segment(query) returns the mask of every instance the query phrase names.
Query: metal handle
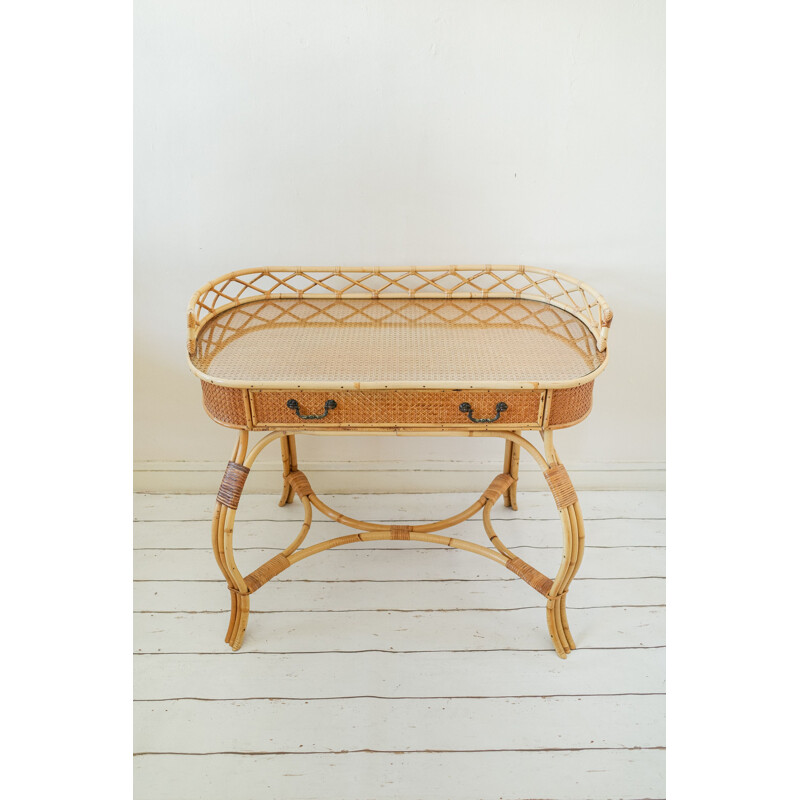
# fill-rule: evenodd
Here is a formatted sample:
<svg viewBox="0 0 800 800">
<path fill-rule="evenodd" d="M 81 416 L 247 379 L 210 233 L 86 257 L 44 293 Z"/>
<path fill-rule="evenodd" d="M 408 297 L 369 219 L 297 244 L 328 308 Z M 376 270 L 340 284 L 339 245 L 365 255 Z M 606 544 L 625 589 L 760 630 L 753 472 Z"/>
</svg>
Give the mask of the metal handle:
<svg viewBox="0 0 800 800">
<path fill-rule="evenodd" d="M 501 413 L 508 409 L 507 403 L 501 401 L 495 406 L 496 415 L 492 418 L 477 419 L 473 417 L 471 404 L 465 402 L 460 404 L 459 409 L 462 413 L 467 413 L 471 422 L 476 423 L 491 423 L 497 421 L 500 417 Z"/>
<path fill-rule="evenodd" d="M 299 412 L 299 402 L 295 399 L 289 399 L 287 402 L 287 407 L 295 411 L 296 415 L 301 419 L 308 420 L 322 419 L 328 415 L 329 411 L 337 407 L 337 403 L 332 399 L 326 400 L 324 406 L 324 413 L 317 415 L 304 415 Z"/>
</svg>

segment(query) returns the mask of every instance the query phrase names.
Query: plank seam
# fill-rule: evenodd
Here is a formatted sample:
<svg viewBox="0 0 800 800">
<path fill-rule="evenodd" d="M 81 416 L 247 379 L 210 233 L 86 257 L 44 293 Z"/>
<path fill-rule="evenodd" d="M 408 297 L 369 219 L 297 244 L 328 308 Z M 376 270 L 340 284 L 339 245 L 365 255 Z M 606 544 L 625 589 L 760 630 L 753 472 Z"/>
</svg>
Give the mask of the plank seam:
<svg viewBox="0 0 800 800">
<path fill-rule="evenodd" d="M 499 652 L 516 652 L 523 653 L 552 652 L 552 648 L 496 648 L 465 650 L 391 650 L 372 648 L 372 649 L 319 651 L 279 651 L 241 650 L 237 652 L 237 658 L 247 655 L 342 655 L 369 653 L 385 653 L 394 655 L 415 654 L 465 654 Z M 133 656 L 161 656 L 165 655 L 182 656 L 204 656 L 209 655 L 230 657 L 229 651 L 134 651 Z M 666 645 L 640 645 L 638 646 L 620 646 L 600 647 L 582 646 L 581 651 L 609 651 L 632 650 L 666 649 Z"/>
<path fill-rule="evenodd" d="M 628 747 L 596 747 L 574 748 L 512 748 L 447 750 L 441 749 L 401 750 L 389 750 L 367 749 L 308 751 L 299 750 L 293 751 L 220 751 L 198 752 L 162 751 L 152 751 L 134 752 L 134 756 L 166 755 L 189 756 L 236 755 L 242 756 L 289 755 L 343 755 L 356 753 L 401 755 L 414 754 L 480 753 L 549 752 L 615 751 L 666 751 L 666 746 L 630 746 Z"/>
<path fill-rule="evenodd" d="M 599 697 L 667 696 L 665 692 L 631 692 L 625 693 L 565 694 L 531 695 L 442 696 L 390 696 L 368 695 L 335 696 L 313 697 L 260 697 L 218 698 L 186 697 L 138 699 L 133 702 L 175 702 L 180 701 L 217 702 L 272 701 L 294 701 L 298 702 L 372 699 L 392 701 L 399 700 L 485 700 L 508 699 L 546 699 L 566 697 L 574 698 Z"/>
<path fill-rule="evenodd" d="M 544 604 L 534 606 L 499 608 L 464 608 L 466 607 L 435 609 L 425 608 L 407 609 L 385 608 L 351 609 L 296 609 L 250 610 L 249 614 L 287 614 L 344 613 L 451 613 L 474 612 L 501 612 L 524 611 L 544 608 Z M 229 610 L 135 610 L 133 614 L 229 614 Z M 642 605 L 627 604 L 621 605 L 585 606 L 572 605 L 573 610 L 596 610 L 614 608 L 665 608 L 667 604 L 646 604 Z"/>
</svg>

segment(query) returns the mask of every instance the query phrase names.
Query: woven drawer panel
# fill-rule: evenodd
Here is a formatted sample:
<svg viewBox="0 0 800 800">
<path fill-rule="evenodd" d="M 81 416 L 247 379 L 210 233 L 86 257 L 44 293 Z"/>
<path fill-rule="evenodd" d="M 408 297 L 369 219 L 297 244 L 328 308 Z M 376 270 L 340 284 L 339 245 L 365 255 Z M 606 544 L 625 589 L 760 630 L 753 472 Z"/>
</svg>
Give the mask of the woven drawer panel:
<svg viewBox="0 0 800 800">
<path fill-rule="evenodd" d="M 588 415 L 592 407 L 593 381 L 582 385 L 565 389 L 550 390 L 550 394 L 545 424 L 550 428 L 567 427 L 581 421 Z"/>
<path fill-rule="evenodd" d="M 204 406 L 209 416 L 216 421 L 227 426 L 241 428 L 248 428 L 248 418 L 245 404 L 247 396 L 246 390 L 219 386 L 203 381 L 201 382 Z"/>
<path fill-rule="evenodd" d="M 250 391 L 251 404 L 256 427 L 267 427 L 271 424 L 294 425 L 454 425 L 472 425 L 458 407 L 463 401 L 471 404 L 475 418 L 494 417 L 497 402 L 506 402 L 509 407 L 495 424 L 506 428 L 506 423 L 537 427 L 541 425 L 542 393 L 538 391 L 424 390 L 347 392 L 289 391 L 265 391 Z M 544 424 L 548 427 L 566 427 L 578 423 L 588 415 L 592 407 L 593 382 L 567 389 L 550 390 L 548 414 Z M 221 424 L 238 428 L 249 428 L 245 400 L 248 391 L 201 382 L 204 406 L 210 417 Z M 291 398 L 298 400 L 301 414 L 321 414 L 327 399 L 334 399 L 338 405 L 323 420 L 301 420 L 285 404 Z"/>
<path fill-rule="evenodd" d="M 353 425 L 413 426 L 417 425 L 440 426 L 470 426 L 474 425 L 459 408 L 460 403 L 470 403 L 475 418 L 490 418 L 496 415 L 496 404 L 504 401 L 509 407 L 493 425 L 506 428 L 515 425 L 538 427 L 541 423 L 540 414 L 544 392 L 531 390 L 490 391 L 484 390 L 392 390 L 370 391 L 295 391 L 250 390 L 254 426 L 267 428 L 271 425 L 307 425 L 324 426 Z M 333 399 L 338 405 L 322 420 L 301 420 L 286 404 L 291 398 L 298 401 L 300 414 L 314 415 L 323 413 L 326 400 Z"/>
</svg>

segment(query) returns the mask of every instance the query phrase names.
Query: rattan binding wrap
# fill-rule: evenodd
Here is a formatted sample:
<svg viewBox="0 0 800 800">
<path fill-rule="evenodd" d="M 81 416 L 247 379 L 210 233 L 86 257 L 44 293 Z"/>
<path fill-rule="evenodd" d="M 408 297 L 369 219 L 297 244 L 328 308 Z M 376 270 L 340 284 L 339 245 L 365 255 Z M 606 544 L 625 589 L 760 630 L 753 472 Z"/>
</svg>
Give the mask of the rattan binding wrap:
<svg viewBox="0 0 800 800">
<path fill-rule="evenodd" d="M 482 495 L 489 503 L 494 503 L 504 494 L 511 484 L 513 484 L 515 479 L 509 474 L 505 473 L 501 473 L 494 478 Z"/>
<path fill-rule="evenodd" d="M 392 540 L 410 540 L 411 527 L 403 525 L 394 525 L 390 527 L 390 535 Z"/>
<path fill-rule="evenodd" d="M 542 595 L 547 596 L 553 584 L 553 580 L 518 558 L 512 558 L 506 563 L 506 567 L 521 578 Z"/>
<path fill-rule="evenodd" d="M 246 467 L 234 462 L 228 462 L 217 496 L 218 502 L 227 507 L 233 509 L 237 508 L 245 482 L 250 470 Z"/>
<path fill-rule="evenodd" d="M 255 591 L 267 582 L 290 566 L 290 563 L 286 556 L 281 553 L 271 559 L 245 578 L 245 583 L 250 593 Z"/>
<path fill-rule="evenodd" d="M 292 487 L 300 499 L 313 493 L 313 491 L 305 474 L 301 470 L 296 470 L 289 473 L 286 480 Z"/>
<path fill-rule="evenodd" d="M 563 509 L 578 502 L 578 498 L 570 478 L 564 465 L 558 464 L 545 471 L 544 475 L 550 488 L 556 503 L 558 510 Z"/>
</svg>

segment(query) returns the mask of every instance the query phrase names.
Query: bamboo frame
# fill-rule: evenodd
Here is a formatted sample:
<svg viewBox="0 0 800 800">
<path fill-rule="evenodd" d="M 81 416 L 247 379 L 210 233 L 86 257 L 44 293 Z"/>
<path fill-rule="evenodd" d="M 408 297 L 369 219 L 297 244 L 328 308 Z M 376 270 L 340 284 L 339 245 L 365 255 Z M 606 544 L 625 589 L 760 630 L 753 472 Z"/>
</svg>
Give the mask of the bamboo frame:
<svg viewBox="0 0 800 800">
<path fill-rule="evenodd" d="M 507 490 L 504 496 L 504 505 L 518 511 L 516 496 L 517 481 L 519 470 L 519 445 L 509 440 L 505 440 L 504 471 L 511 475 L 514 481 Z M 520 430 L 515 432 L 520 435 Z"/>
<path fill-rule="evenodd" d="M 279 502 L 279 506 L 292 503 L 294 496 L 294 490 L 291 484 L 287 479 L 291 472 L 297 470 L 297 458 L 295 442 L 295 437 L 291 434 L 286 434 L 281 440 L 281 450 L 283 466 L 283 475 L 284 481 L 282 493 Z"/>
<path fill-rule="evenodd" d="M 578 498 L 554 447 L 552 430 L 579 423 L 590 411 L 593 380 L 607 366 L 607 338 L 613 315 L 605 299 L 589 285 L 561 273 L 532 267 L 484 265 L 478 266 L 356 268 L 334 267 L 278 267 L 235 271 L 209 282 L 195 293 L 189 306 L 187 346 L 190 370 L 202 380 L 205 409 L 217 422 L 240 431 L 218 495 L 212 525 L 212 549 L 231 596 L 231 613 L 225 640 L 235 651 L 242 646 L 249 614 L 251 595 L 280 573 L 304 559 L 350 542 L 387 540 L 424 541 L 470 551 L 504 566 L 546 597 L 546 623 L 557 654 L 564 659 L 575 647 L 566 614 L 566 595 L 583 559 L 585 532 Z M 301 381 L 266 380 L 254 383 L 232 378 L 216 379 L 202 371 L 192 358 L 203 353 L 201 331 L 221 315 L 246 303 L 287 299 L 349 299 L 439 299 L 445 307 L 453 299 L 507 298 L 548 304 L 566 313 L 569 325 L 582 322 L 580 340 L 605 355 L 586 375 L 550 373 L 547 380 L 501 380 L 481 370 L 463 380 L 422 380 L 411 374 L 408 380 L 344 382 L 322 379 L 314 372 Z M 305 474 L 298 469 L 295 433 L 332 436 L 373 435 L 502 438 L 505 444 L 503 470 L 477 500 L 459 514 L 425 525 L 381 525 L 351 518 L 331 508 L 315 494 Z M 244 577 L 236 565 L 233 544 L 236 509 L 250 469 L 265 447 L 280 440 L 284 479 L 279 506 L 299 498 L 305 512 L 299 533 L 284 550 Z M 524 449 L 544 473 L 559 512 L 563 537 L 563 555 L 555 577 L 549 578 L 515 555 L 498 537 L 491 520 L 491 510 L 501 496 L 506 506 L 516 510 L 520 455 Z M 503 419 L 507 428 L 495 428 L 494 421 L 472 424 L 430 402 L 432 392 L 449 394 L 454 390 L 496 390 L 540 393 L 538 415 L 523 408 Z M 348 415 L 342 414 L 337 424 L 300 422 L 272 410 L 262 422 L 258 409 L 269 402 L 287 404 L 273 392 L 316 390 L 348 392 Z M 312 522 L 314 509 L 356 532 L 302 548 Z M 437 533 L 481 512 L 489 547 Z M 233 339 L 246 334 L 240 323 L 217 319 L 218 332 Z M 377 394 L 396 389 L 404 398 L 396 406 L 375 405 Z M 522 430 L 539 429 L 543 440 L 543 454 L 523 436 Z M 260 324 L 259 309 L 242 310 L 243 316 Z M 372 406 L 365 412 L 355 407 L 372 391 Z M 250 447 L 249 431 L 265 434 Z M 408 412 L 423 407 L 426 415 Z M 214 328 L 204 332 L 214 341 Z"/>
<path fill-rule="evenodd" d="M 298 468 L 293 435 L 285 430 L 267 432 L 248 452 L 248 431 L 240 431 L 230 462 L 249 470 L 264 448 L 276 440 L 280 440 L 284 469 L 284 486 L 280 503 L 291 502 L 296 494 L 304 507 L 304 518 L 299 534 L 283 551 L 246 576 L 242 576 L 236 564 L 233 549 L 233 533 L 238 497 L 231 499 L 229 493 L 218 495 L 212 526 L 212 548 L 231 595 L 231 613 L 225 640 L 234 651 L 241 648 L 250 611 L 250 595 L 286 569 L 304 559 L 342 545 L 357 542 L 388 540 L 424 541 L 461 549 L 483 556 L 509 569 L 546 597 L 546 622 L 556 653 L 564 659 L 576 646 L 567 621 L 565 597 L 582 561 L 584 541 L 583 521 L 577 496 L 572 492 L 553 493 L 557 503 L 565 496 L 570 503 L 559 508 L 563 534 L 563 552 L 560 567 L 555 577 L 550 579 L 512 553 L 498 537 L 491 522 L 491 510 L 500 497 L 515 507 L 520 451 L 525 450 L 545 473 L 562 466 L 553 444 L 552 431 L 543 431 L 544 455 L 518 432 L 507 430 L 474 430 L 450 429 L 421 431 L 413 428 L 386 430 L 348 428 L 303 430 L 310 435 L 347 435 L 446 436 L 500 438 L 505 440 L 504 469 L 477 500 L 460 513 L 436 522 L 411 526 L 383 525 L 357 520 L 334 510 L 315 494 L 306 477 Z M 300 549 L 310 529 L 314 508 L 329 518 L 358 531 Z M 481 512 L 490 547 L 435 533 L 464 521 Z M 566 472 L 560 468 L 559 477 L 564 482 Z"/>
</svg>

